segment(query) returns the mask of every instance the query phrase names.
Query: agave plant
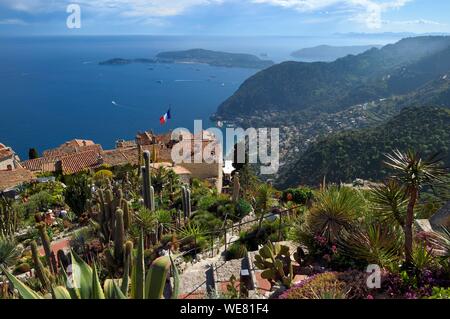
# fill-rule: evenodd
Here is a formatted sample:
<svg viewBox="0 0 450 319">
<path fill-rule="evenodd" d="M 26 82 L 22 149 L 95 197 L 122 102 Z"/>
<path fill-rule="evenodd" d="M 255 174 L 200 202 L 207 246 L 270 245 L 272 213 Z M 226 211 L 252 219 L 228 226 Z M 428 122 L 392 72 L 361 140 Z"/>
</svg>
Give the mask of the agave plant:
<svg viewBox="0 0 450 319">
<path fill-rule="evenodd" d="M 365 204 L 361 195 L 356 191 L 346 187 L 340 187 L 332 185 L 325 188 L 317 195 L 316 200 L 312 208 L 306 218 L 306 224 L 312 233 L 325 237 L 331 242 L 336 242 L 342 230 L 350 230 L 360 214 L 365 208 Z"/>
<path fill-rule="evenodd" d="M 131 290 L 130 287 L 129 268 L 126 263 L 123 279 L 107 279 L 102 287 L 100 281 L 96 265 L 90 266 L 77 255 L 72 252 L 72 262 L 71 266 L 72 272 L 69 276 L 62 268 L 60 276 L 64 285 L 60 285 L 55 287 L 51 287 L 51 293 L 44 296 L 34 291 L 7 271 L 5 267 L 0 266 L 0 269 L 19 292 L 20 296 L 24 299 L 41 299 L 45 298 L 64 299 L 156 299 L 162 298 L 164 289 L 169 271 L 172 270 L 174 277 L 174 285 L 172 293 L 172 298 L 177 298 L 178 294 L 178 272 L 170 256 L 164 256 L 155 260 L 145 276 L 143 235 L 141 234 L 137 250 L 134 267 L 131 276 Z M 128 243 L 128 250 L 133 247 Z"/>
<path fill-rule="evenodd" d="M 0 234 L 0 266 L 5 267 L 7 267 L 13 265 L 17 260 L 20 256 L 22 252 L 21 249 L 18 248 L 17 244 L 14 239 L 7 237 L 1 236 Z"/>
<path fill-rule="evenodd" d="M 411 150 L 405 153 L 396 150 L 391 154 L 386 155 L 387 161 L 384 163 L 395 171 L 393 178 L 399 182 L 405 190 L 408 200 L 406 215 L 404 226 L 405 240 L 405 257 L 406 265 L 413 265 L 413 232 L 414 210 L 419 198 L 419 191 L 425 186 L 432 186 L 437 183 L 443 183 L 448 175 L 447 169 L 443 168 L 441 165 L 442 160 L 436 154 L 425 160 L 424 160 L 420 154 Z"/>
</svg>

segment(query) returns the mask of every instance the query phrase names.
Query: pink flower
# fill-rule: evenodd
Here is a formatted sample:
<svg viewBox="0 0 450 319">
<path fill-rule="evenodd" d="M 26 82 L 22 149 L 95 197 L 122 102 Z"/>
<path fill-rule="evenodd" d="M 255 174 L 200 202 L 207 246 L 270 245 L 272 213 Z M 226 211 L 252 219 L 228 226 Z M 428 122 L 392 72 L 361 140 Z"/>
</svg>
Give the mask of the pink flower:
<svg viewBox="0 0 450 319">
<path fill-rule="evenodd" d="M 336 245 L 333 245 L 331 249 L 332 249 L 332 252 L 336 254 L 337 253 L 337 249 Z"/>
<path fill-rule="evenodd" d="M 373 296 L 369 294 L 366 299 L 371 300 L 375 299 L 374 298 Z"/>
</svg>

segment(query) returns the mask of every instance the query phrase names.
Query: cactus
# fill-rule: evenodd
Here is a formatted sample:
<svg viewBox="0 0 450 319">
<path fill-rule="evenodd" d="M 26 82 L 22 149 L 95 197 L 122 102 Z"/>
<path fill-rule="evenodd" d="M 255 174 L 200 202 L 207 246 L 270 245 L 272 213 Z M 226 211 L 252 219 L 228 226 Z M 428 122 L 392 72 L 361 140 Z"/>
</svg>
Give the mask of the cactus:
<svg viewBox="0 0 450 319">
<path fill-rule="evenodd" d="M 144 203 L 148 210 L 155 211 L 155 199 L 154 192 L 155 194 L 154 188 L 151 183 L 151 173 L 150 169 L 151 157 L 150 152 L 146 151 L 144 153 L 144 158 L 145 166 L 140 169 L 142 169 L 143 181 L 143 189 L 142 191 L 144 199 Z"/>
<path fill-rule="evenodd" d="M 113 192 L 111 188 L 108 188 L 105 193 L 106 207 L 105 205 L 106 210 L 105 214 L 105 218 L 108 223 L 107 226 L 109 230 L 110 236 L 108 236 L 109 239 L 113 233 L 114 235 L 115 219 L 114 212 L 115 214 L 114 205 L 114 197 Z"/>
<path fill-rule="evenodd" d="M 125 239 L 125 233 L 123 217 L 124 215 L 123 211 L 121 209 L 117 209 L 115 216 L 116 218 L 115 226 L 114 239 L 114 257 L 117 264 L 122 264 L 123 260 L 123 251 Z"/>
<path fill-rule="evenodd" d="M 47 264 L 52 274 L 56 274 L 57 270 L 57 268 L 54 262 L 54 258 L 53 261 L 51 255 L 52 253 L 50 240 L 47 233 L 46 227 L 44 223 L 41 223 L 37 226 L 39 233 L 45 253 L 46 259 Z"/>
<path fill-rule="evenodd" d="M 122 281 L 121 285 L 121 289 L 122 293 L 126 296 L 128 295 L 129 283 L 130 272 L 131 266 L 133 247 L 133 242 L 129 241 L 125 243 L 124 260 L 124 268 Z"/>
<path fill-rule="evenodd" d="M 2 197 L 0 200 L 0 235 L 5 237 L 12 236 L 17 229 L 18 223 L 17 213 L 15 209 L 13 209 L 10 202 L 6 198 Z"/>
<path fill-rule="evenodd" d="M 51 286 L 50 280 L 48 278 L 46 274 L 45 269 L 40 259 L 38 251 L 36 242 L 32 240 L 31 245 L 31 249 L 34 266 L 35 271 L 37 277 L 41 283 L 42 286 L 48 291 L 50 290 Z"/>
<path fill-rule="evenodd" d="M 262 275 L 261 273 L 262 278 L 269 280 L 273 284 L 276 282 L 280 282 L 289 289 L 292 285 L 293 281 L 293 267 L 291 261 L 290 251 L 288 246 L 277 244 L 273 245 L 270 241 L 259 250 L 259 254 L 255 256 L 255 266 L 261 270 L 263 270 Z"/>
<path fill-rule="evenodd" d="M 130 207 L 130 203 L 124 199 L 122 199 L 121 209 L 123 210 L 123 219 L 125 231 L 128 231 L 131 225 L 131 221 L 132 217 Z"/>
<path fill-rule="evenodd" d="M 93 268 L 87 264 L 79 257 L 72 252 L 72 261 L 74 266 L 81 271 L 77 274 L 79 282 L 79 287 L 73 289 L 73 284 L 63 271 L 63 274 L 65 286 L 59 286 L 51 289 L 53 299 L 126 299 L 127 295 L 122 291 L 126 290 L 126 272 L 123 277 L 121 289 L 118 285 L 119 280 L 115 279 L 107 279 L 103 288 L 99 285 L 98 272 L 95 263 Z M 143 234 L 141 233 L 136 261 L 135 265 L 132 267 L 133 273 L 131 278 L 132 294 L 131 298 L 136 299 L 162 299 L 169 271 L 173 266 L 172 271 L 174 278 L 174 286 L 172 289 L 172 297 L 176 298 L 179 284 L 178 272 L 170 256 L 165 256 L 155 259 L 145 277 L 143 238 Z M 7 276 L 8 280 L 12 282 L 22 298 L 27 299 L 42 299 L 42 296 L 34 291 L 8 272 L 4 267 L 0 266 L 0 270 Z M 125 256 L 131 257 L 132 245 L 129 241 L 125 246 Z M 125 261 L 125 265 L 130 265 L 130 263 Z"/>
<path fill-rule="evenodd" d="M 143 230 L 141 232 L 138 243 L 136 259 L 133 269 L 132 279 L 133 283 L 132 290 L 132 297 L 135 299 L 144 299 L 145 295 L 145 275 L 144 252 L 144 239 Z"/>
<path fill-rule="evenodd" d="M 184 215 L 185 220 L 190 218 L 192 213 L 191 200 L 191 193 L 190 189 L 185 186 L 183 186 L 182 189 L 182 203 Z"/>
<path fill-rule="evenodd" d="M 240 196 L 240 187 L 239 174 L 237 173 L 236 172 L 233 178 L 233 189 L 232 200 L 234 204 L 238 203 Z"/>
<path fill-rule="evenodd" d="M 104 191 L 100 189 L 97 191 L 96 198 L 98 205 L 96 217 L 96 221 L 98 222 L 100 231 L 102 235 L 104 243 L 109 243 L 110 240 L 115 240 L 116 236 L 116 211 L 119 209 L 123 211 L 123 222 L 124 230 L 127 231 L 131 224 L 132 213 L 129 202 L 124 199 L 122 189 L 117 189 L 115 197 L 113 190 L 109 187 Z"/>
</svg>

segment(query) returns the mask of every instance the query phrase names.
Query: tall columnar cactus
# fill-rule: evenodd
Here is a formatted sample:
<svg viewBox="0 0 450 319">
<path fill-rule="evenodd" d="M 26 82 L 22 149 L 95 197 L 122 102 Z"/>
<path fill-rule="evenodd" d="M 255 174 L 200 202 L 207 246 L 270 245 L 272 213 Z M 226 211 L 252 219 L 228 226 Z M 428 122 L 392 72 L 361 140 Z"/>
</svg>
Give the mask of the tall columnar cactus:
<svg viewBox="0 0 450 319">
<path fill-rule="evenodd" d="M 185 220 L 186 219 L 190 218 L 192 213 L 191 200 L 191 193 L 190 189 L 185 186 L 183 186 L 182 189 L 182 203 L 184 215 Z"/>
<path fill-rule="evenodd" d="M 255 266 L 264 272 L 261 273 L 262 278 L 269 280 L 273 284 L 276 282 L 280 282 L 289 289 L 292 285 L 293 281 L 293 268 L 290 255 L 289 247 L 284 245 L 276 244 L 275 245 L 269 242 L 259 250 L 259 254 L 255 256 Z"/>
<path fill-rule="evenodd" d="M 32 241 L 30 245 L 31 247 L 32 257 L 34 265 L 35 273 L 41 284 L 48 292 L 51 288 L 51 284 L 49 279 L 46 274 L 45 269 L 40 259 L 36 242 Z"/>
<path fill-rule="evenodd" d="M 155 211 L 155 203 L 154 188 L 151 183 L 151 169 L 150 171 L 151 156 L 149 151 L 145 151 L 144 154 L 144 159 L 145 165 L 142 169 L 143 181 L 143 191 L 142 191 L 144 199 L 144 203 L 148 210 Z"/>
<path fill-rule="evenodd" d="M 114 257 L 116 261 L 119 265 L 123 263 L 123 253 L 125 238 L 125 234 L 124 223 L 123 219 L 124 213 L 121 209 L 117 209 L 115 216 L 116 218 L 115 226 L 114 239 Z"/>
<path fill-rule="evenodd" d="M 52 274 L 56 274 L 57 270 L 56 266 L 52 260 L 51 254 L 52 256 L 51 245 L 50 240 L 48 236 L 45 223 L 39 223 L 37 227 L 39 232 L 39 233 L 45 253 L 46 259 L 47 264 L 52 273 Z"/>
<path fill-rule="evenodd" d="M 124 266 L 123 277 L 121 285 L 121 290 L 123 294 L 127 296 L 128 295 L 129 283 L 131 265 L 132 261 L 133 243 L 134 242 L 129 241 L 125 243 L 124 260 Z"/>
<path fill-rule="evenodd" d="M 17 229 L 18 222 L 17 224 L 17 214 L 16 210 L 12 207 L 6 198 L 0 198 L 0 237 L 1 235 L 6 236 L 12 236 Z"/>
<path fill-rule="evenodd" d="M 105 219 L 108 223 L 108 228 L 110 233 L 110 237 L 113 233 L 114 234 L 115 221 L 114 212 L 115 214 L 114 205 L 114 196 L 113 192 L 111 188 L 108 188 L 105 193 L 105 199 L 106 201 L 105 206 L 106 210 L 105 215 Z"/>
<path fill-rule="evenodd" d="M 123 212 L 123 221 L 124 229 L 127 230 L 129 229 L 131 222 L 131 218 L 132 214 L 129 202 L 126 201 L 123 196 L 122 190 L 120 188 L 116 193 L 115 197 L 112 189 L 108 187 L 106 190 L 98 190 L 97 193 L 96 199 L 98 203 L 98 214 L 96 215 L 96 219 L 99 224 L 101 232 L 102 233 L 104 242 L 108 243 L 110 240 L 114 240 L 116 236 L 115 232 L 116 224 L 116 211 L 120 208 Z"/>
<path fill-rule="evenodd" d="M 234 203 L 237 203 L 239 201 L 240 193 L 240 188 L 241 188 L 239 179 L 239 175 L 240 174 L 236 173 L 233 178 L 233 188 L 232 199 Z"/>
<path fill-rule="evenodd" d="M 130 207 L 130 203 L 124 199 L 122 199 L 121 209 L 123 210 L 123 215 L 124 227 L 127 232 L 131 226 L 132 218 Z"/>
</svg>

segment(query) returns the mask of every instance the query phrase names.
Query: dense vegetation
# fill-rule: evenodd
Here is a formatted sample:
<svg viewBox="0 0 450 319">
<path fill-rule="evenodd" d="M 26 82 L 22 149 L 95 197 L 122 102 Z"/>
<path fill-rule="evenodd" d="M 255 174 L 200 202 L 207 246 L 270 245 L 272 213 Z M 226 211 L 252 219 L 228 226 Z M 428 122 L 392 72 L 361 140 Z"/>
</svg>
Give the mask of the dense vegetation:
<svg viewBox="0 0 450 319">
<path fill-rule="evenodd" d="M 386 46 L 380 49 L 373 49 L 356 56 L 348 56 L 331 63 L 318 62 L 314 63 L 287 62 L 276 65 L 260 72 L 246 81 L 235 94 L 222 104 L 218 109 L 217 116 L 231 120 L 237 116 L 251 115 L 256 111 L 298 111 L 308 109 L 319 111 L 335 112 L 356 104 L 363 103 L 400 94 L 405 94 L 418 88 L 438 77 L 450 69 L 450 37 L 418 37 L 405 39 L 395 44 Z"/>
<path fill-rule="evenodd" d="M 450 111 L 446 109 L 431 107 L 424 108 L 409 108 L 404 110 L 390 121 L 377 127 L 339 133 L 323 138 L 309 148 L 294 165 L 294 169 L 289 170 L 289 174 L 282 176 L 280 180 L 282 185 L 297 185 L 301 184 L 318 185 L 325 176 L 328 182 L 352 182 L 355 178 L 360 178 L 379 181 L 385 178 L 389 172 L 383 165 L 383 154 L 388 153 L 395 149 L 406 150 L 410 147 L 419 150 L 428 156 L 440 151 L 446 165 L 450 165 Z"/>
</svg>

